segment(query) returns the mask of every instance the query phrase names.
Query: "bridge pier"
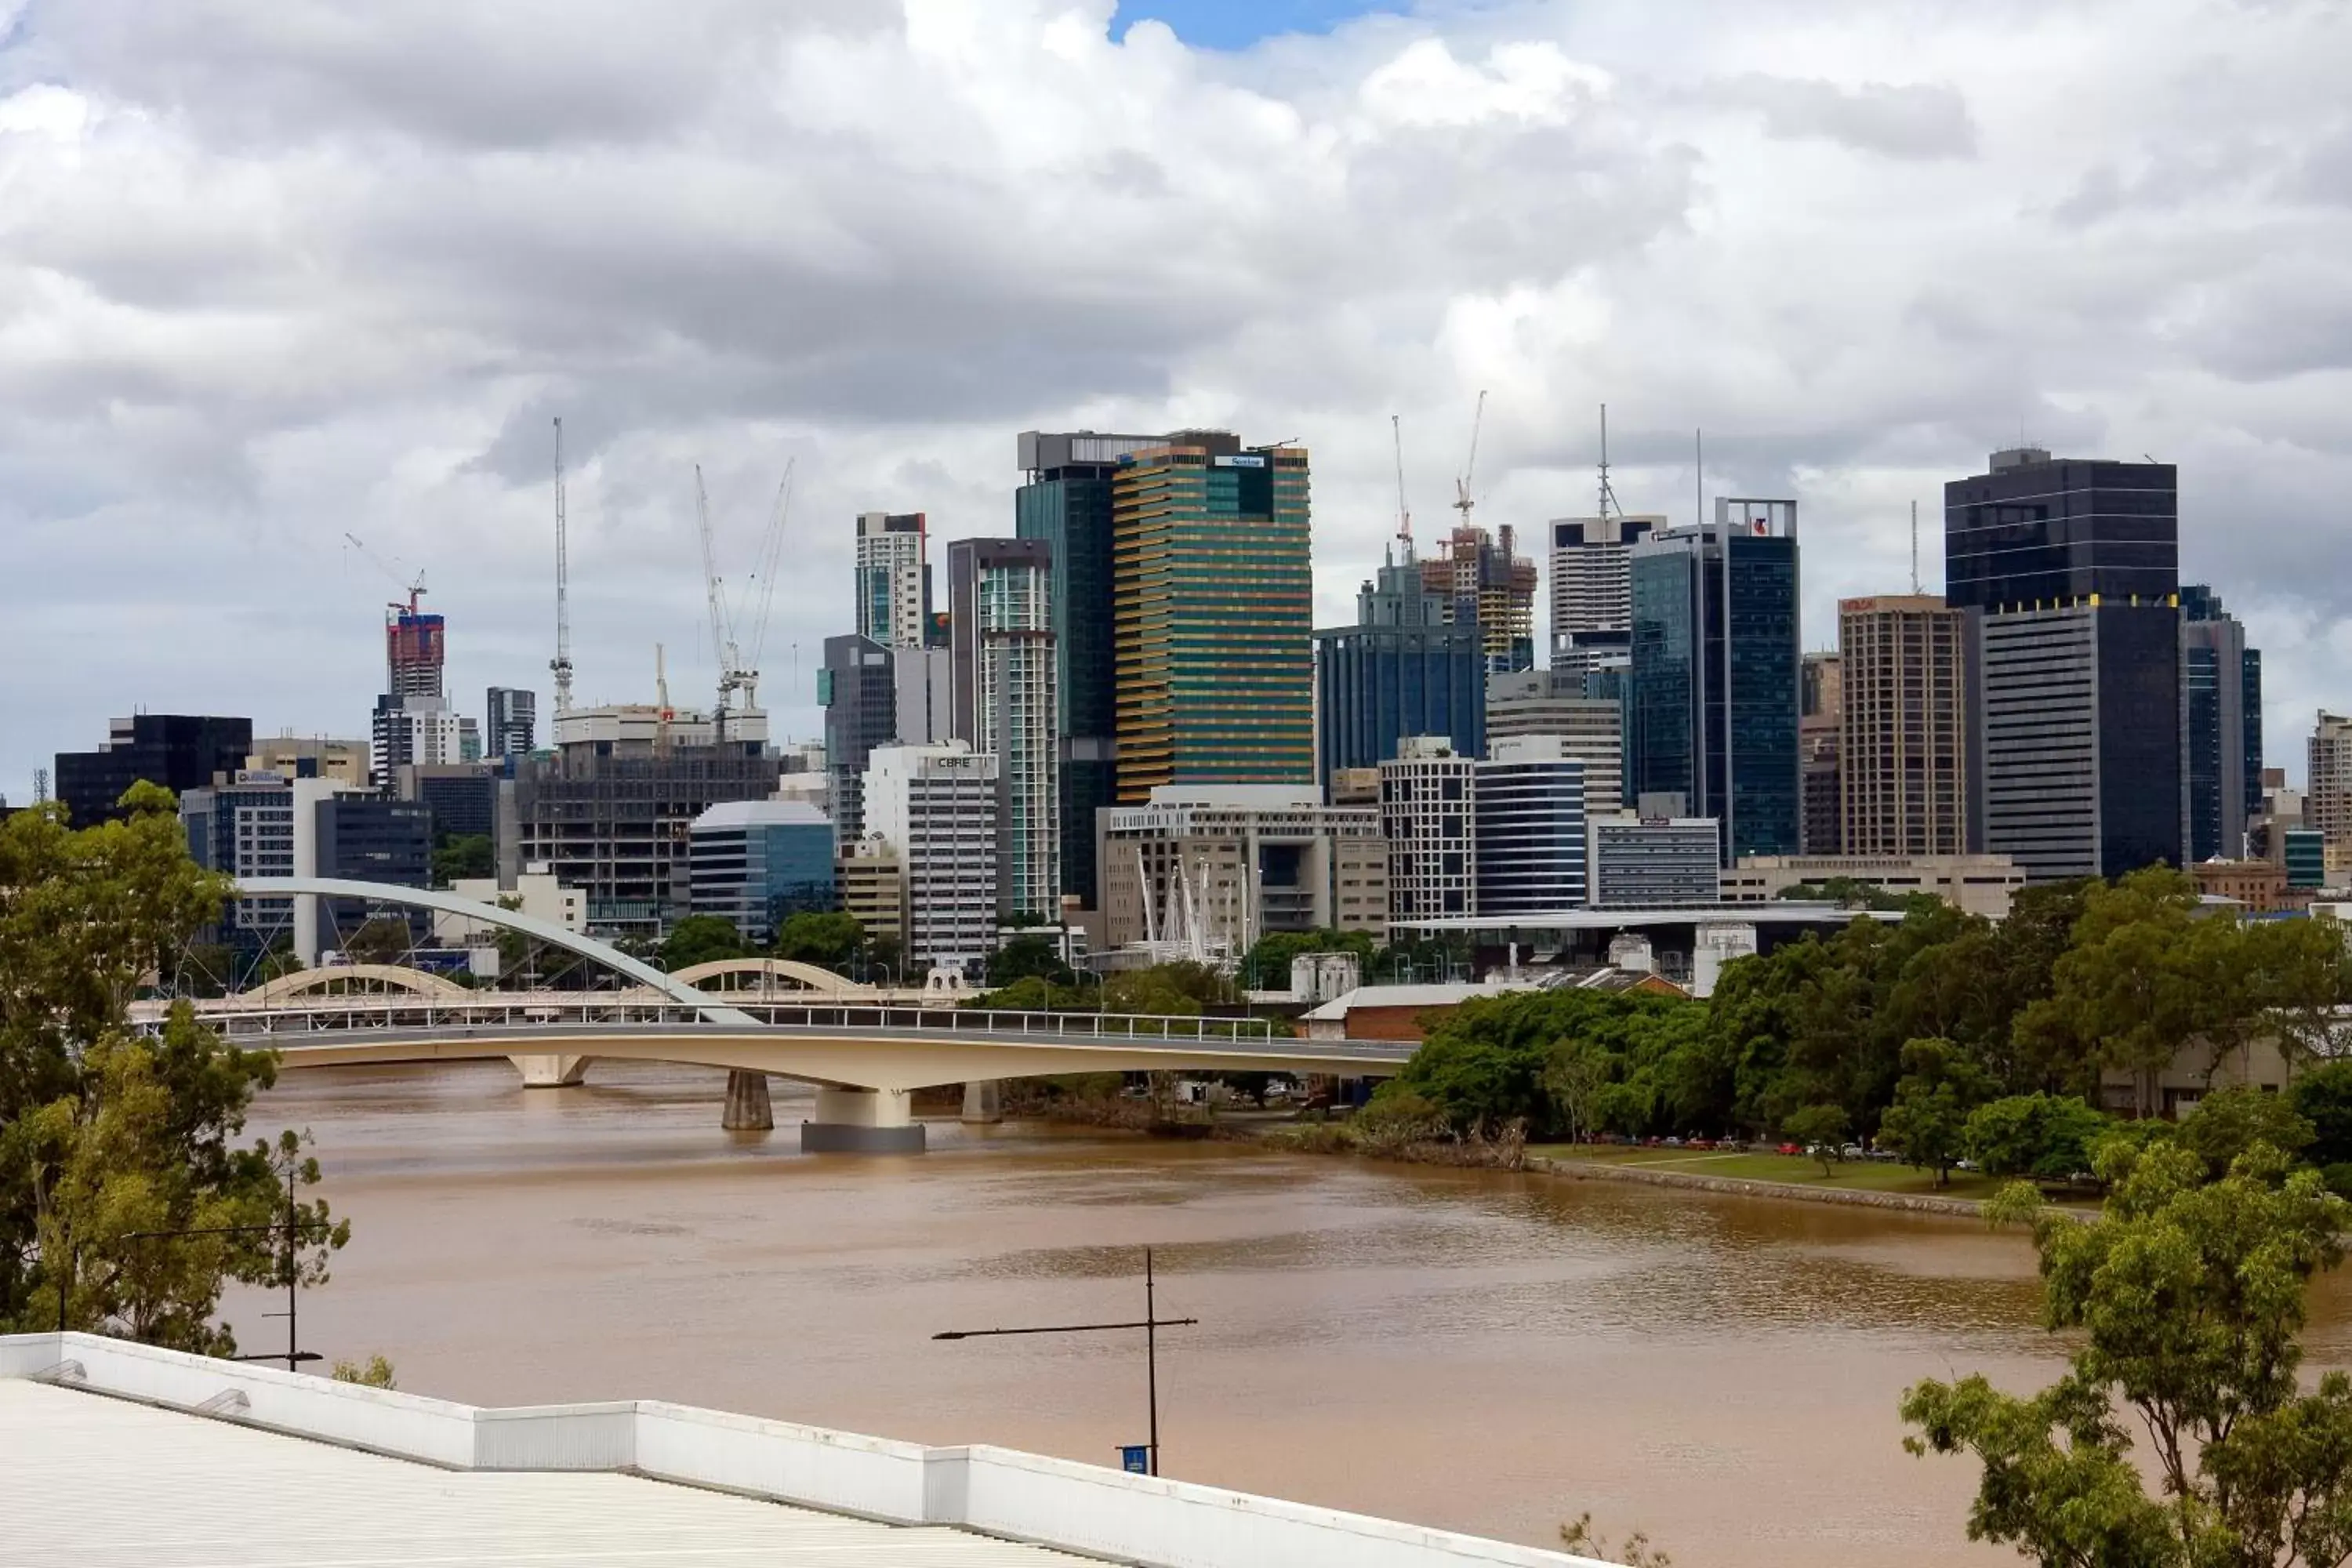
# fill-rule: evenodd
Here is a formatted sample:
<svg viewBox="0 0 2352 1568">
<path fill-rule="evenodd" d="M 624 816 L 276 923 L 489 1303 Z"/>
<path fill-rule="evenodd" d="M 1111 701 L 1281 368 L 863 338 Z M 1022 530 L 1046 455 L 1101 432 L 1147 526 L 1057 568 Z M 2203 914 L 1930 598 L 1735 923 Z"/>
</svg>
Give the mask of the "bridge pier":
<svg viewBox="0 0 2352 1568">
<path fill-rule="evenodd" d="M 727 1131 L 771 1131 L 775 1126 L 767 1074 L 759 1071 L 737 1068 L 730 1071 L 721 1128 Z"/>
<path fill-rule="evenodd" d="M 964 1085 L 963 1102 L 960 1121 L 965 1124 L 987 1125 L 1000 1123 L 1003 1119 L 1002 1108 L 1001 1085 L 998 1080 L 971 1080 Z"/>
<path fill-rule="evenodd" d="M 816 1090 L 814 1117 L 802 1124 L 801 1142 L 803 1152 L 894 1153 L 921 1152 L 926 1147 L 926 1128 L 910 1118 L 910 1095 L 906 1091 L 820 1086 Z"/>
<path fill-rule="evenodd" d="M 573 1086 L 583 1081 L 586 1066 L 592 1058 L 583 1055 L 562 1054 L 519 1054 L 508 1058 L 521 1075 L 525 1088 L 550 1088 Z"/>
</svg>

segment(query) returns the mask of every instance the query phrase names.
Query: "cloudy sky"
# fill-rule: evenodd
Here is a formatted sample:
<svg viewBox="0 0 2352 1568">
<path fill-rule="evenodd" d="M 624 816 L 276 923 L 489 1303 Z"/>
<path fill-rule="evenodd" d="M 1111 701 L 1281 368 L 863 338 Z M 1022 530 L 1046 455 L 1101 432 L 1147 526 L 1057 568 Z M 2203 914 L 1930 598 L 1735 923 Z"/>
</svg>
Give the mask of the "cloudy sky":
<svg viewBox="0 0 2352 1568">
<path fill-rule="evenodd" d="M 2352 702 L 2352 8 L 2336 0 L 1570 0 L 1398 5 L 1114 0 L 0 0 L 0 518 L 9 613 L 0 620 L 0 792 L 21 801 L 50 752 L 97 743 L 108 715 L 139 709 L 249 713 L 262 730 L 359 734 L 382 677 L 379 622 L 393 576 L 422 573 L 449 626 L 451 686 L 468 712 L 489 683 L 544 686 L 553 632 L 550 418 L 566 419 L 580 697 L 646 700 L 660 641 L 681 701 L 712 679 L 691 466 L 706 470 L 723 569 L 740 589 L 788 460 L 796 476 L 762 664 L 779 734 L 813 735 L 815 647 L 850 620 L 848 529 L 860 509 L 926 510 L 939 537 L 1010 531 L 1015 431 L 1222 425 L 1313 449 L 1318 620 L 1340 620 L 1395 520 L 1389 416 L 1402 414 L 1411 503 L 1425 536 L 1444 515 L 1477 388 L 1490 389 L 1476 477 L 1481 520 L 1524 525 L 1589 510 L 1601 402 L 1627 509 L 1690 514 L 1692 429 L 1706 429 L 1706 492 L 1801 498 L 1809 647 L 1833 643 L 1835 597 L 1906 584 L 1910 501 L 1927 510 L 1924 575 L 1940 580 L 1939 486 L 2015 440 L 2181 465 L 2184 574 L 2214 582 L 2266 652 L 2270 750 L 2297 772 L 2312 708 Z"/>
</svg>

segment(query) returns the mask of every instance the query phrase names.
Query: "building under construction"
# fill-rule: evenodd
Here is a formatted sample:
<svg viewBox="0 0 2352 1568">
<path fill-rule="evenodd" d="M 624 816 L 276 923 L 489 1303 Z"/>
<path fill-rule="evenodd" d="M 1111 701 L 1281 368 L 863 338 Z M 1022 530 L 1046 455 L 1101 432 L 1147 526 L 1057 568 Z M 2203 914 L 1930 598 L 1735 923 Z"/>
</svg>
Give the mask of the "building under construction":
<svg viewBox="0 0 2352 1568">
<path fill-rule="evenodd" d="M 1419 562 L 1426 592 L 1441 602 L 1441 625 L 1476 626 L 1488 675 L 1533 668 L 1535 655 L 1533 607 L 1539 576 L 1535 562 L 1516 553 L 1515 529 L 1506 524 L 1492 533 L 1481 525 L 1463 524 L 1439 542 L 1436 553 Z"/>
</svg>

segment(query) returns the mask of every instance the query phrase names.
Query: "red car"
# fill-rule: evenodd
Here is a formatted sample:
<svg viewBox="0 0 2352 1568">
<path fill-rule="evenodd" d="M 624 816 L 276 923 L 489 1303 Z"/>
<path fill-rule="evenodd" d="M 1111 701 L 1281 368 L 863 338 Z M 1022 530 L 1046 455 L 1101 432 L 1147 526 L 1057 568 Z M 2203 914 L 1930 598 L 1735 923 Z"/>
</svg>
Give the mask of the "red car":
<svg viewBox="0 0 2352 1568">
<path fill-rule="evenodd" d="M 1782 1142 L 1778 1146 L 1777 1152 L 1783 1155 L 1801 1155 L 1804 1152 L 1801 1145 L 1792 1142 Z"/>
</svg>

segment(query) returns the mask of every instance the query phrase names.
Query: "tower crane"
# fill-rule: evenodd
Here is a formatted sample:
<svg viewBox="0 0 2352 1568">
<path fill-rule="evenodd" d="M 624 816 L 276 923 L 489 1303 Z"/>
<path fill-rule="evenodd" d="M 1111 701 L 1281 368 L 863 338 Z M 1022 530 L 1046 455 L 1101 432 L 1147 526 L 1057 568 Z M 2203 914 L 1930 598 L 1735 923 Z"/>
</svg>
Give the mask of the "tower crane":
<svg viewBox="0 0 2352 1568">
<path fill-rule="evenodd" d="M 549 667 L 553 677 L 554 712 L 559 715 L 568 713 L 572 705 L 572 664 L 570 654 L 570 635 L 568 607 L 568 571 L 562 417 L 553 418 L 554 446 L 554 486 L 556 569 L 556 650 Z"/>
<path fill-rule="evenodd" d="M 1470 524 L 1472 512 L 1475 504 L 1472 490 L 1480 430 L 1483 423 L 1483 408 L 1487 394 L 1484 388 L 1477 395 L 1470 439 L 1468 458 L 1463 474 L 1457 481 L 1457 498 L 1452 504 L 1460 514 L 1462 524 L 1466 527 Z"/>
<path fill-rule="evenodd" d="M 1392 413 L 1391 419 L 1399 508 L 1397 535 L 1402 546 L 1403 564 L 1411 565 L 1414 558 L 1410 513 L 1407 502 L 1402 454 L 1401 416 Z"/>
<path fill-rule="evenodd" d="M 412 581 L 404 578 L 394 565 L 353 534 L 345 531 L 343 536 L 349 544 L 378 572 L 407 594 L 405 605 L 394 601 L 387 606 L 414 616 L 419 611 L 418 602 L 426 592 L 425 574 L 420 570 Z"/>
<path fill-rule="evenodd" d="M 770 520 L 754 561 L 745 594 L 758 593 L 758 608 L 752 623 L 752 653 L 747 661 L 737 629 L 735 610 L 730 606 L 719 566 L 703 474 L 698 463 L 695 468 L 697 518 L 704 566 L 714 651 L 719 667 L 718 702 L 714 716 L 717 739 L 725 740 L 730 714 L 757 715 L 758 661 L 763 647 L 789 506 L 793 465 L 788 460 Z M 740 708 L 733 700 L 738 690 L 743 695 Z"/>
</svg>

